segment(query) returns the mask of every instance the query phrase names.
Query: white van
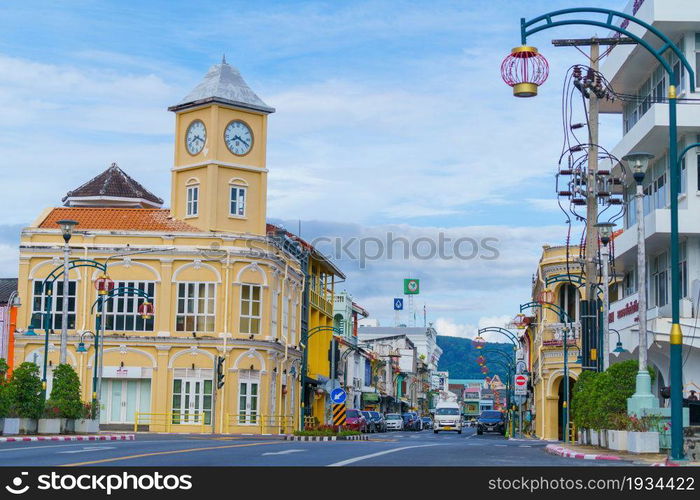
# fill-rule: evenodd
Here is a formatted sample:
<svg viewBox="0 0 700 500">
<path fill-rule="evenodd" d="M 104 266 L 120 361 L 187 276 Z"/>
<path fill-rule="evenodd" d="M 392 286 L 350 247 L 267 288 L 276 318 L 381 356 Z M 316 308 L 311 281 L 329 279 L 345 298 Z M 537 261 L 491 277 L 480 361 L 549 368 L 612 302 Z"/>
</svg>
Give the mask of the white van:
<svg viewBox="0 0 700 500">
<path fill-rule="evenodd" d="M 434 419 L 434 425 L 433 429 L 436 435 L 439 431 L 455 431 L 460 435 L 462 432 L 462 422 L 460 406 L 457 402 L 446 402 L 448 401 L 438 403 L 435 410 Z"/>
</svg>

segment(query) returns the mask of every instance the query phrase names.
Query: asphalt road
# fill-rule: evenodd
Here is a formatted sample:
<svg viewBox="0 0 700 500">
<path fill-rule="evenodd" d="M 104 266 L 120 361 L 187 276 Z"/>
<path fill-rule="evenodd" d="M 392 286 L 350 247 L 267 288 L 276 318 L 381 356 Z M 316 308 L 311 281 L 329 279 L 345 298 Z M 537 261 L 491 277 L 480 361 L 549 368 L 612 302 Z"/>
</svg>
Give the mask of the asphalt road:
<svg viewBox="0 0 700 500">
<path fill-rule="evenodd" d="M 473 429 L 466 429 L 462 435 L 446 432 L 435 435 L 432 431 L 373 434 L 370 441 L 303 442 L 254 437 L 137 434 L 136 441 L 95 442 L 40 442 L 0 443 L 0 466 L 254 466 L 535 466 L 611 466 L 632 464 L 616 462 L 572 459 L 549 455 L 544 450 L 545 442 L 530 440 L 507 440 L 499 435 L 476 435 Z"/>
</svg>

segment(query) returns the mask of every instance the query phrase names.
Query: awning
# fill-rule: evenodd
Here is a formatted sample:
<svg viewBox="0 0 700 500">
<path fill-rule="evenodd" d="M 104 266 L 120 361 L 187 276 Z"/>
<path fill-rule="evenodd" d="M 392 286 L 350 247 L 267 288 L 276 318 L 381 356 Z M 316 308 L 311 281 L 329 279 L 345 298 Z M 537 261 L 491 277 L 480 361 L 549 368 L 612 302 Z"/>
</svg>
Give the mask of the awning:
<svg viewBox="0 0 700 500">
<path fill-rule="evenodd" d="M 362 400 L 365 402 L 371 403 L 375 403 L 380 401 L 380 397 L 379 394 L 375 393 L 363 393 L 362 396 Z"/>
</svg>

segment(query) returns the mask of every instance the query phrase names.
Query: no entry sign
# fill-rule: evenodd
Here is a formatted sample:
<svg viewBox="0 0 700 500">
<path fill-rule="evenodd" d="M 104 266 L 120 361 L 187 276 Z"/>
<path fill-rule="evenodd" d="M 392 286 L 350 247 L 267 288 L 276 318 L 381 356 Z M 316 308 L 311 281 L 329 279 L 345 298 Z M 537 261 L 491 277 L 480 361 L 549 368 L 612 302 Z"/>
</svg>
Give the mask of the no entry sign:
<svg viewBox="0 0 700 500">
<path fill-rule="evenodd" d="M 514 390 L 515 395 L 527 395 L 527 390 L 528 376 L 521 374 L 519 374 L 514 377 L 514 384 L 515 392 Z"/>
</svg>

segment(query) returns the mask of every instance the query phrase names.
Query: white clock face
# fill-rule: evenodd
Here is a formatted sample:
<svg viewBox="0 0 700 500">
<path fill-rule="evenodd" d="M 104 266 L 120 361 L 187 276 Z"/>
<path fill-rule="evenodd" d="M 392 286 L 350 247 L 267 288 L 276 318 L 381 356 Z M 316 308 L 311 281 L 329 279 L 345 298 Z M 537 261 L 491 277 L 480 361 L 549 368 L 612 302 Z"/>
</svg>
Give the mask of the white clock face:
<svg viewBox="0 0 700 500">
<path fill-rule="evenodd" d="M 253 135 L 251 129 L 247 124 L 239 120 L 234 120 L 228 124 L 224 132 L 224 140 L 229 151 L 235 155 L 242 156 L 247 154 L 251 149 L 253 145 Z"/>
<path fill-rule="evenodd" d="M 187 151 L 192 155 L 198 155 L 202 150 L 206 142 L 206 129 L 203 122 L 200 120 L 195 120 L 188 127 L 185 138 Z"/>
</svg>

